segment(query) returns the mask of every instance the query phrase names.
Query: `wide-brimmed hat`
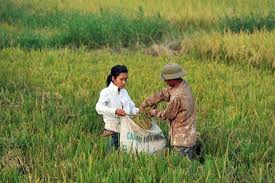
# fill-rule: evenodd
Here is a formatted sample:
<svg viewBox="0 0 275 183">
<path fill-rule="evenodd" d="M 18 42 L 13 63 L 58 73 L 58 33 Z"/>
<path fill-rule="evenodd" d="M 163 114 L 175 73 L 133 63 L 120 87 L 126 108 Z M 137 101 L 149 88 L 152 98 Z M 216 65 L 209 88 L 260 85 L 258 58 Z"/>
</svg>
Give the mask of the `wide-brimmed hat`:
<svg viewBox="0 0 275 183">
<path fill-rule="evenodd" d="M 187 73 L 186 72 L 181 66 L 175 63 L 171 63 L 166 65 L 165 65 L 161 73 L 160 78 L 163 80 L 168 80 L 181 78 L 185 76 L 186 76 Z"/>
</svg>

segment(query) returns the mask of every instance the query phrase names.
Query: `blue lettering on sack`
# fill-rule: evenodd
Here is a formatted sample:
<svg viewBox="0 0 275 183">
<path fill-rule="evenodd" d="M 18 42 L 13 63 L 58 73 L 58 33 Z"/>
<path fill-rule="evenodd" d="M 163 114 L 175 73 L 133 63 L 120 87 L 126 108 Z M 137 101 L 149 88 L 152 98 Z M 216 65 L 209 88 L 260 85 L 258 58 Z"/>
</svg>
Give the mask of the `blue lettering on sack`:
<svg viewBox="0 0 275 183">
<path fill-rule="evenodd" d="M 147 143 L 153 141 L 157 141 L 165 138 L 164 137 L 163 135 L 159 133 L 160 134 L 150 134 L 147 136 L 140 136 L 132 132 L 128 132 L 127 135 L 127 140 L 138 141 L 136 142 L 143 143 Z"/>
</svg>

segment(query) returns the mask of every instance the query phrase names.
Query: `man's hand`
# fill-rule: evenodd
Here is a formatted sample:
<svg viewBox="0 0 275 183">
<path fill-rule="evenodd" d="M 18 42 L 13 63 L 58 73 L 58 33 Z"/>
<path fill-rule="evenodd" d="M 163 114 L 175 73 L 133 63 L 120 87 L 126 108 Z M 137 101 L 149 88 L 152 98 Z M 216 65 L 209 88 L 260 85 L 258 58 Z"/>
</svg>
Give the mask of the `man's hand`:
<svg viewBox="0 0 275 183">
<path fill-rule="evenodd" d="M 139 110 L 142 112 L 144 112 L 146 107 L 147 107 L 146 103 L 144 102 L 140 105 Z"/>
<path fill-rule="evenodd" d="M 122 109 L 116 109 L 115 114 L 119 116 L 125 116 L 126 114 L 126 112 Z"/>
<path fill-rule="evenodd" d="M 149 111 L 149 115 L 153 117 L 156 116 L 157 116 L 157 109 L 152 109 Z"/>
<path fill-rule="evenodd" d="M 144 113 L 145 111 L 145 109 L 144 108 L 140 106 L 139 109 L 139 113 Z"/>
</svg>

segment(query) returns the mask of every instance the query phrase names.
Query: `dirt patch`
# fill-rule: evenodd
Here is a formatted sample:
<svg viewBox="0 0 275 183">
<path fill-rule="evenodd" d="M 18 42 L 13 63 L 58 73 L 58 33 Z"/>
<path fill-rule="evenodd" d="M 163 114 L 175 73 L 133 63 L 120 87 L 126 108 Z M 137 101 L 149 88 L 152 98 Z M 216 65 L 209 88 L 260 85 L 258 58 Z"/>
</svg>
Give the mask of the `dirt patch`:
<svg viewBox="0 0 275 183">
<path fill-rule="evenodd" d="M 25 159 L 20 149 L 13 149 L 8 152 L 1 157 L 1 166 L 4 171 L 7 171 L 16 170 L 24 174 L 28 174 L 31 172 L 31 168 L 30 167 L 27 163 L 26 158 Z"/>
<path fill-rule="evenodd" d="M 170 41 L 172 42 L 167 43 L 167 47 L 171 50 L 175 52 L 180 52 L 182 48 L 182 42 L 180 41 Z"/>
<path fill-rule="evenodd" d="M 171 56 L 177 53 L 175 51 L 170 49 L 169 47 L 162 45 L 155 44 L 145 50 L 145 53 L 155 57 L 162 56 Z"/>
</svg>

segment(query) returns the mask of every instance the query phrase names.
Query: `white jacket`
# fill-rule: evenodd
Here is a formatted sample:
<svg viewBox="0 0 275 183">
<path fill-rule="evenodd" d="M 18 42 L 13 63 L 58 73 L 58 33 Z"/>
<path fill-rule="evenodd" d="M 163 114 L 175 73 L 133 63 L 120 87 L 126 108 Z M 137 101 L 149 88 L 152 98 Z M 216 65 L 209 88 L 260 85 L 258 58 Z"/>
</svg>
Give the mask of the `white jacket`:
<svg viewBox="0 0 275 183">
<path fill-rule="evenodd" d="M 135 115 L 138 113 L 139 109 L 135 107 L 134 103 L 129 96 L 126 90 L 124 89 L 118 90 L 118 87 L 111 82 L 109 86 L 101 91 L 99 99 L 96 105 L 96 109 L 97 113 L 103 115 L 103 119 L 105 123 L 105 129 L 110 130 L 117 132 L 119 132 L 120 124 L 120 118 L 115 113 L 116 109 L 123 109 L 126 113 L 128 115 Z"/>
</svg>

